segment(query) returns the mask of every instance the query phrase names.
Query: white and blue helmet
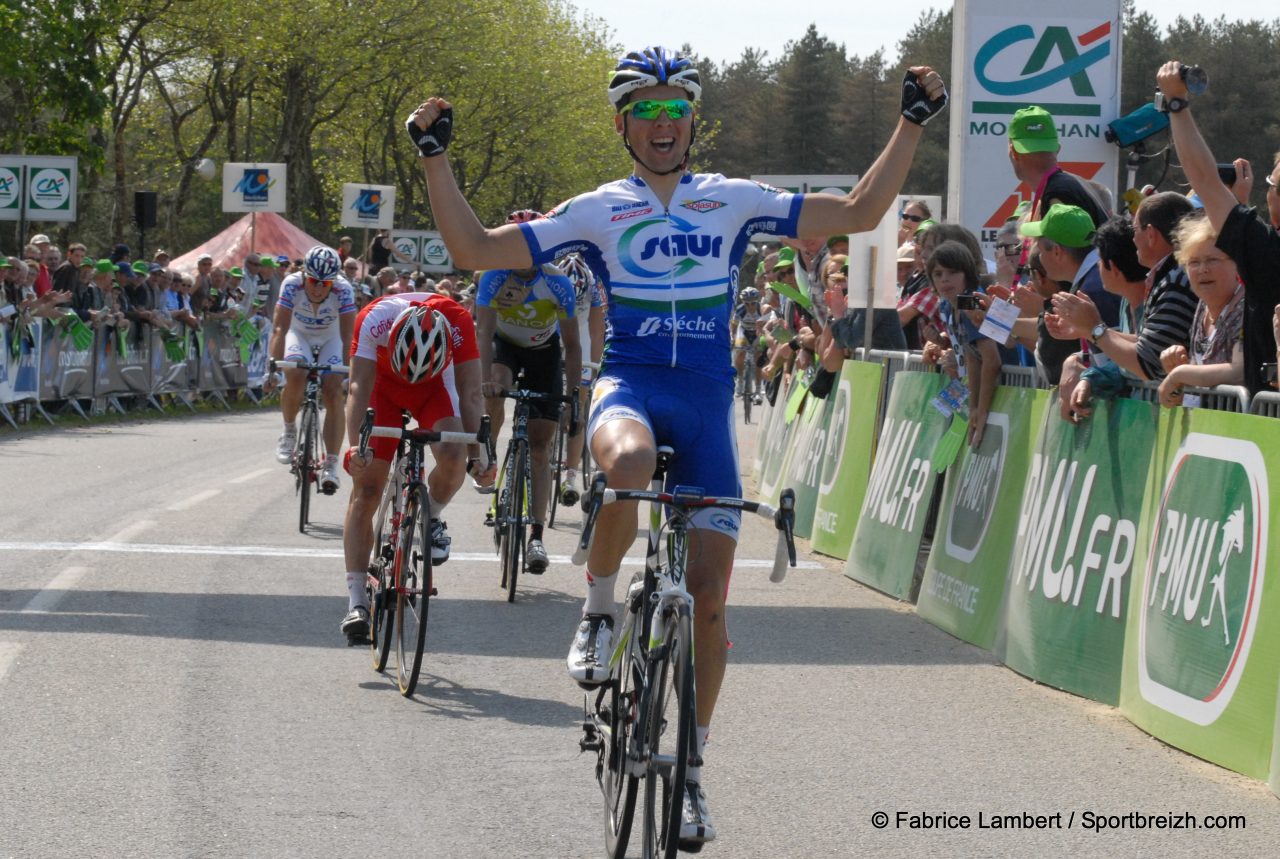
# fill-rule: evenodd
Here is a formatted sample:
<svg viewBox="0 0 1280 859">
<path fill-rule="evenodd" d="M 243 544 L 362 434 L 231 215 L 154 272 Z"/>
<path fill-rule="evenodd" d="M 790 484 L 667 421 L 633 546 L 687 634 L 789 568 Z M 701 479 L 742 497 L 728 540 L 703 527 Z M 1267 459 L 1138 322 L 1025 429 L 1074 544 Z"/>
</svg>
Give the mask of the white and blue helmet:
<svg viewBox="0 0 1280 859">
<path fill-rule="evenodd" d="M 664 86 L 674 86 L 684 89 L 693 101 L 700 99 L 701 89 L 699 72 L 690 59 L 677 52 L 658 46 L 651 46 L 639 51 L 630 52 L 618 62 L 608 87 L 608 96 L 615 109 L 619 110 L 626 105 L 634 91 L 647 87 Z"/>
<path fill-rule="evenodd" d="M 337 277 L 341 267 L 341 263 L 338 253 L 328 246 L 319 245 L 311 248 L 305 255 L 303 265 L 304 273 L 313 279 L 322 281 L 333 280 Z"/>
</svg>

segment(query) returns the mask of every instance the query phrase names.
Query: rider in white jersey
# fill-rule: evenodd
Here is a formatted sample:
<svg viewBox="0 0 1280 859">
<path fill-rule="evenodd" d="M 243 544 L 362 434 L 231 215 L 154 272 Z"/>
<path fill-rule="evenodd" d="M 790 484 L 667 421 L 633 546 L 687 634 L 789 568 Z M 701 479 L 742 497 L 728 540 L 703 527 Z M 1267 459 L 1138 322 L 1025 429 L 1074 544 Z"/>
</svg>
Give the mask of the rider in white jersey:
<svg viewBox="0 0 1280 859">
<path fill-rule="evenodd" d="M 454 127 L 451 106 L 441 98 L 429 98 L 405 124 L 422 158 L 432 211 L 455 264 L 465 268 L 529 268 L 565 252 L 580 251 L 607 290 L 609 323 L 602 373 L 594 391 L 589 443 L 612 488 L 646 488 L 654 472 L 658 444 L 671 444 L 677 452 L 669 479 L 676 483 L 690 475 L 712 494 L 727 481 L 737 484 L 736 462 L 731 474 L 701 471 L 702 460 L 735 461 L 732 415 L 732 378 L 728 318 L 742 254 L 752 231 L 797 238 L 820 238 L 874 229 L 900 192 L 925 123 L 947 104 L 943 80 L 927 66 L 909 69 L 903 83 L 902 116 L 885 149 L 849 195 L 789 195 L 745 181 L 686 172 L 694 133 L 694 101 L 702 94 L 698 72 L 689 59 L 660 47 L 629 54 L 618 63 L 609 86 L 615 129 L 634 160 L 634 175 L 562 204 L 545 220 L 487 230 L 477 219 L 458 187 L 445 154 Z M 725 595 L 736 542 L 736 523 L 717 516 L 691 531 L 687 583 L 695 605 L 697 764 L 688 768 L 679 841 L 693 850 L 716 837 L 701 784 L 705 739 L 723 677 L 726 658 Z M 587 566 L 587 601 L 568 659 L 569 674 L 581 683 L 598 684 L 607 680 L 612 638 L 616 572 L 636 533 L 636 504 L 612 504 L 601 510 Z"/>
<path fill-rule="evenodd" d="M 284 281 L 274 315 L 268 353 L 272 361 L 287 360 L 342 365 L 350 346 L 357 308 L 352 287 L 339 273 L 338 252 L 325 246 L 315 246 L 306 253 L 303 272 L 291 274 Z M 325 409 L 323 433 L 326 455 L 320 478 L 320 489 L 328 494 L 336 491 L 339 485 L 337 454 L 343 442 L 342 388 L 340 376 L 329 374 L 322 379 L 322 393 Z M 305 392 L 306 370 L 288 368 L 285 372 L 285 386 L 281 393 L 281 409 L 285 428 L 278 441 L 277 458 L 283 464 L 290 463 L 297 438 L 296 418 Z M 275 387 L 276 380 L 273 372 L 264 387 L 268 393 Z"/>
</svg>

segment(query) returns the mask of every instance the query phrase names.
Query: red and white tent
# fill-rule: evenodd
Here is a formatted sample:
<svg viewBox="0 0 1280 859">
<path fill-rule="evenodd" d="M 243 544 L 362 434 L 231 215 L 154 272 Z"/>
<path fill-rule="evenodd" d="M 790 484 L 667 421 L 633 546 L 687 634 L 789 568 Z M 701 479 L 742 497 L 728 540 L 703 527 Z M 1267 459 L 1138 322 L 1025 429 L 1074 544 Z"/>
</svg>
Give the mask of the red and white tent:
<svg viewBox="0 0 1280 859">
<path fill-rule="evenodd" d="M 170 261 L 170 267 L 188 274 L 195 274 L 198 258 L 205 253 L 210 254 L 216 267 L 229 268 L 242 265 L 245 257 L 252 252 L 269 254 L 274 257 L 283 254 L 291 259 L 301 259 L 311 247 L 324 243 L 301 230 L 275 212 L 260 212 L 255 215 L 246 214 L 221 232 L 190 251 Z"/>
</svg>

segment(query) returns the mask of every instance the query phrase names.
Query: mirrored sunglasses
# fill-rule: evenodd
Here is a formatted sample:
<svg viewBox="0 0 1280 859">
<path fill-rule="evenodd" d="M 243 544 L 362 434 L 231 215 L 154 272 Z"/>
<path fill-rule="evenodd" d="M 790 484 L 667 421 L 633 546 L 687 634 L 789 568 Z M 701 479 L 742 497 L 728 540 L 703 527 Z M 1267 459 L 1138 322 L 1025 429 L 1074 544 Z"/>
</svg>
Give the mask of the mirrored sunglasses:
<svg viewBox="0 0 1280 859">
<path fill-rule="evenodd" d="M 659 100 L 647 99 L 632 102 L 624 106 L 620 112 L 625 113 L 629 112 L 639 119 L 654 120 L 664 111 L 671 120 L 679 120 L 691 115 L 693 111 L 693 104 L 688 99 L 675 99 Z"/>
<path fill-rule="evenodd" d="M 305 282 L 307 286 L 312 286 L 323 285 L 327 287 L 332 287 L 334 281 L 330 279 L 323 280 L 319 280 L 310 276 L 305 276 Z"/>
</svg>

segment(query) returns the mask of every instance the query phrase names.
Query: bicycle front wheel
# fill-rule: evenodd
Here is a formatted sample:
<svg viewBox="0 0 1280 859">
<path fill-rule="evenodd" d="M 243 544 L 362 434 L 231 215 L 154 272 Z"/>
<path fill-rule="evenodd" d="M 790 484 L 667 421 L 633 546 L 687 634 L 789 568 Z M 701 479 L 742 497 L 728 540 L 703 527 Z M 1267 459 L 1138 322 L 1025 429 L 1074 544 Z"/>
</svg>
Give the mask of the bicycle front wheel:
<svg viewBox="0 0 1280 859">
<path fill-rule="evenodd" d="M 553 485 L 548 507 L 548 517 L 547 526 L 554 529 L 556 513 L 561 493 L 562 479 L 567 442 L 567 435 L 563 423 L 564 415 L 558 420 L 553 450 L 552 469 Z"/>
<path fill-rule="evenodd" d="M 396 539 L 397 535 L 395 502 L 398 489 L 396 481 L 392 478 L 387 484 L 376 516 L 373 548 L 374 556 L 369 575 L 371 660 L 375 671 L 381 672 L 385 669 L 393 641 L 395 609 L 395 587 Z"/>
<path fill-rule="evenodd" d="M 398 576 L 395 589 L 395 614 L 398 688 L 406 698 L 412 695 L 418 682 L 423 656 L 430 596 L 433 592 L 433 572 L 431 558 L 430 506 L 425 486 L 417 485 L 412 491 L 400 527 L 396 564 Z"/>
<path fill-rule="evenodd" d="M 644 740 L 649 770 L 646 774 L 642 855 L 646 859 L 674 859 L 678 849 L 686 771 L 695 733 L 692 621 L 689 606 L 681 604 L 663 618 L 663 642 L 651 651 L 648 675 L 648 686 L 643 717 L 645 726 Z"/>
<path fill-rule="evenodd" d="M 629 755 L 640 748 L 638 740 L 642 733 L 639 719 L 640 701 L 644 684 L 645 663 L 633 642 L 628 641 L 609 681 L 610 691 L 606 693 L 609 704 L 609 711 L 601 715 L 609 730 L 601 751 L 604 760 L 598 771 L 604 802 L 606 848 L 608 859 L 624 859 L 631 831 L 640 778 Z M 639 635 L 638 627 L 631 627 L 630 635 Z"/>
<path fill-rule="evenodd" d="M 502 539 L 501 558 L 503 569 L 503 583 L 506 589 L 508 602 L 514 602 L 519 574 L 523 565 L 526 533 L 525 529 L 528 480 L 528 445 L 518 442 L 513 455 L 508 494 L 508 517 Z"/>
<path fill-rule="evenodd" d="M 315 405 L 311 402 L 303 405 L 300 431 L 301 449 L 298 461 L 298 479 L 300 483 L 300 504 L 299 527 L 300 532 L 305 533 L 309 518 L 309 508 L 315 473 L 315 461 L 318 450 L 318 418 Z"/>
</svg>

